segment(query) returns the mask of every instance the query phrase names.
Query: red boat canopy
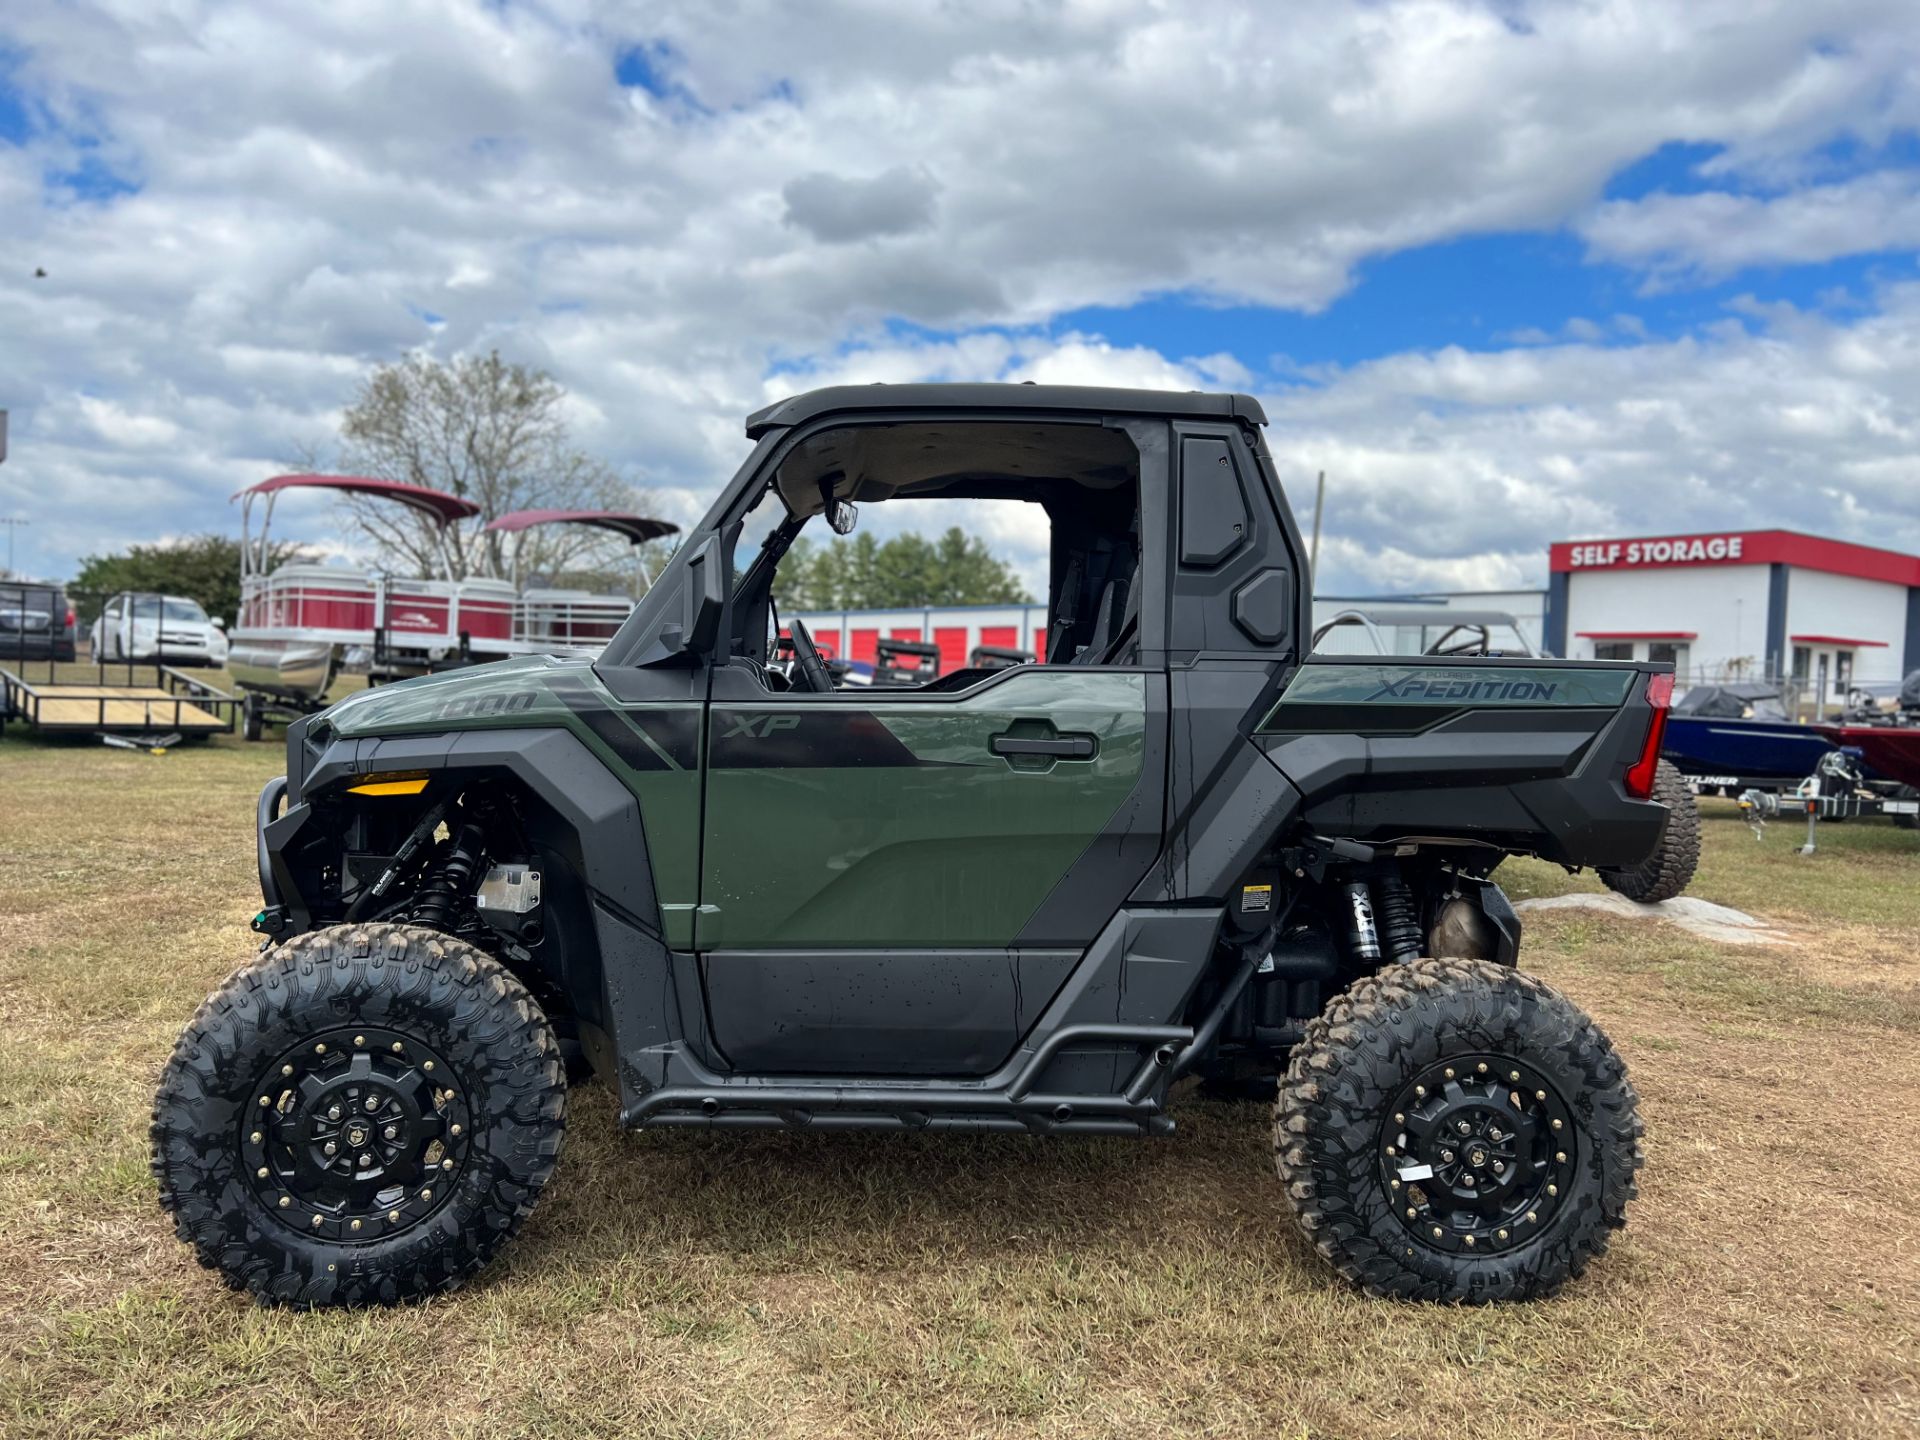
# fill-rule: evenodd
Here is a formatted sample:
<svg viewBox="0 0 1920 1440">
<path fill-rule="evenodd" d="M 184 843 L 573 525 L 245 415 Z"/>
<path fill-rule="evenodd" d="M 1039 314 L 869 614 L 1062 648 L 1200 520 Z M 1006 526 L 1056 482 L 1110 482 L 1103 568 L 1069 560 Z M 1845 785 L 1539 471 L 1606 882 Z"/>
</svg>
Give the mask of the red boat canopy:
<svg viewBox="0 0 1920 1440">
<path fill-rule="evenodd" d="M 245 495 L 268 494 L 291 488 L 315 488 L 366 494 L 395 501 L 430 516 L 444 524 L 481 514 L 481 507 L 470 500 L 422 486 L 368 477 L 313 474 L 289 474 L 274 477 L 244 489 L 229 498 L 238 499 Z"/>
<path fill-rule="evenodd" d="M 680 527 L 670 522 L 619 512 L 554 509 L 533 509 L 506 513 L 483 528 L 492 532 L 518 532 L 539 525 L 559 523 L 575 523 L 611 530 L 626 537 L 635 544 L 677 533 Z"/>
</svg>

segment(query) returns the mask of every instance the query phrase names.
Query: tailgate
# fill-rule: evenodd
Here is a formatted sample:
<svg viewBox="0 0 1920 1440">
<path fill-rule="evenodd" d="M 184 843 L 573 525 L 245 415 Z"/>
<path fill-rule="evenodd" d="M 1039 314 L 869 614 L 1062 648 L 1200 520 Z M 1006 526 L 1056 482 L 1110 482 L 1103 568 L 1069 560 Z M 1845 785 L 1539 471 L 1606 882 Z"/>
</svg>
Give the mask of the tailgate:
<svg viewBox="0 0 1920 1440">
<path fill-rule="evenodd" d="M 1413 839 L 1472 841 L 1573 865 L 1612 867 L 1636 865 L 1652 851 L 1664 826 L 1665 807 L 1629 796 L 1624 780 L 1646 745 L 1654 712 L 1646 696 L 1650 676 L 1673 669 L 1666 664 L 1475 657 L 1312 657 L 1298 669 L 1252 737 L 1304 796 L 1306 823 L 1318 831 L 1376 844 Z"/>
</svg>

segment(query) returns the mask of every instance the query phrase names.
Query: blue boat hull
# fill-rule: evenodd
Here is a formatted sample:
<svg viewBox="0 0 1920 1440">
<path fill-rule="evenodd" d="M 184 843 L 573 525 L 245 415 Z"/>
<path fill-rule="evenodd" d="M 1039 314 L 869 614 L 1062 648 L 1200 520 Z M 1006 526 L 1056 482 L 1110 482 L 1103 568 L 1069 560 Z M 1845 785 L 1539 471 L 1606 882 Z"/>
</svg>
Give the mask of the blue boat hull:
<svg viewBox="0 0 1920 1440">
<path fill-rule="evenodd" d="M 1729 786 L 1765 788 L 1796 784 L 1814 773 L 1819 758 L 1836 747 L 1809 726 L 1777 721 L 1708 718 L 1669 714 L 1661 754 L 1689 777 Z"/>
</svg>

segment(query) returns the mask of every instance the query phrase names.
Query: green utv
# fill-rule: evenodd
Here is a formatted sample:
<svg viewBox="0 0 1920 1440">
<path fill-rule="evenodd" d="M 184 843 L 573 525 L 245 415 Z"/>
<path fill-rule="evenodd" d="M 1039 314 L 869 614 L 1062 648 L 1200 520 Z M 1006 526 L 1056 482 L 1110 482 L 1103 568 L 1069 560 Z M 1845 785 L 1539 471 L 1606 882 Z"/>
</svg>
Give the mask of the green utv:
<svg viewBox="0 0 1920 1440">
<path fill-rule="evenodd" d="M 1633 867 L 1655 850 L 1668 811 L 1652 797 L 1669 668 L 1480 655 L 1363 659 L 1312 656 L 1306 557 L 1249 396 L 1024 385 L 909 385 L 821 389 L 752 415 L 753 453 L 597 661 L 529 657 L 368 690 L 290 728 L 287 770 L 259 798 L 260 953 L 201 1006 L 164 1071 L 151 1130 L 161 1200 L 204 1262 L 261 1299 L 314 1306 L 398 1301 L 452 1288 L 480 1269 L 525 1220 L 557 1161 L 570 1071 L 603 1076 L 627 1125 L 1167 1135 L 1174 1083 L 1274 1084 L 1274 1163 L 1300 1228 L 1340 1273 L 1373 1294 L 1471 1302 L 1546 1295 L 1580 1273 L 1623 1221 L 1642 1156 L 1636 1096 L 1608 1039 L 1574 1005 L 1516 968 L 1521 924 L 1488 874 L 1510 853 L 1576 866 Z M 1049 634 L 1035 663 L 952 672 L 914 687 L 840 691 L 803 625 L 779 620 L 780 565 L 808 524 L 844 535 L 861 507 L 933 499 L 1024 503 L 1050 529 Z"/>
</svg>

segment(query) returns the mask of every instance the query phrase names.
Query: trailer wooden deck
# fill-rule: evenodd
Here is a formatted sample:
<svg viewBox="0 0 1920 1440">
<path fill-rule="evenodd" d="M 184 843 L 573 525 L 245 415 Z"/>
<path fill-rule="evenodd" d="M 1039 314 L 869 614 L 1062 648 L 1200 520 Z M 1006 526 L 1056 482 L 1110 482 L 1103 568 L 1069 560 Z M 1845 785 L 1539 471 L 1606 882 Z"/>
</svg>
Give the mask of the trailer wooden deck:
<svg viewBox="0 0 1920 1440">
<path fill-rule="evenodd" d="M 0 669 L 0 724 L 14 719 L 43 734 L 140 735 L 175 734 L 185 739 L 232 731 L 240 699 L 209 684 L 166 666 L 102 665 L 95 667 L 92 680 L 61 680 L 50 664 L 46 678 L 29 677 L 13 670 Z"/>
</svg>

